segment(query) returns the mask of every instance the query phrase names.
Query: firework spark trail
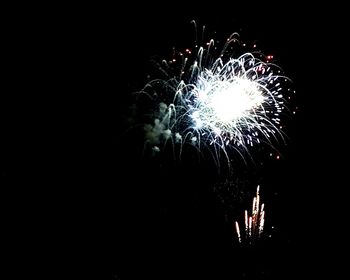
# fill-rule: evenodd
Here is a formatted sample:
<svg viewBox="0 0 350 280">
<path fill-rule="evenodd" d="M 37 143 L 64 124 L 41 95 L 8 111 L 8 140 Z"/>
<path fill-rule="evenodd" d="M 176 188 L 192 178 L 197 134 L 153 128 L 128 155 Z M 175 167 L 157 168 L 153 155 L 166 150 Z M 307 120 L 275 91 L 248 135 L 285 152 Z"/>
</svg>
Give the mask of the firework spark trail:
<svg viewBox="0 0 350 280">
<path fill-rule="evenodd" d="M 249 242 L 250 244 L 260 238 L 264 228 L 265 219 L 265 215 L 264 204 L 262 204 L 260 209 L 260 196 L 259 191 L 260 187 L 258 184 L 256 195 L 253 199 L 252 210 L 252 215 L 248 217 L 248 212 L 246 209 L 245 212 L 244 218 L 245 224 L 245 240 Z M 236 232 L 238 237 L 238 241 L 242 244 L 242 239 L 240 231 L 238 222 L 237 221 L 235 222 L 236 226 Z"/>
<path fill-rule="evenodd" d="M 237 221 L 235 223 L 237 235 L 238 235 L 238 239 L 241 244 L 241 239 L 239 225 Z"/>
<path fill-rule="evenodd" d="M 275 64 L 270 63 L 271 56 L 264 56 L 251 53 L 245 53 L 236 59 L 229 50 L 229 46 L 237 42 L 233 34 L 227 41 L 222 51 L 217 58 L 211 53 L 215 42 L 211 39 L 206 48 L 200 47 L 197 52 L 186 49 L 184 53 L 180 53 L 181 60 L 180 73 L 176 74 L 176 58 L 168 62 L 164 61 L 158 66 L 167 78 L 154 80 L 147 84 L 144 91 L 152 90 L 159 99 L 159 113 L 154 121 L 154 125 L 145 125 L 146 134 L 148 142 L 153 148 L 161 143 L 165 144 L 169 141 L 174 144 L 180 144 L 180 158 L 183 144 L 188 143 L 194 146 L 200 151 L 203 146 L 211 148 L 216 157 L 216 162 L 219 163 L 219 152 L 222 151 L 229 162 L 228 147 L 240 152 L 247 151 L 249 146 L 263 142 L 273 145 L 272 138 L 283 139 L 280 114 L 286 108 L 284 84 L 290 80 L 282 74 L 282 70 Z"/>
</svg>

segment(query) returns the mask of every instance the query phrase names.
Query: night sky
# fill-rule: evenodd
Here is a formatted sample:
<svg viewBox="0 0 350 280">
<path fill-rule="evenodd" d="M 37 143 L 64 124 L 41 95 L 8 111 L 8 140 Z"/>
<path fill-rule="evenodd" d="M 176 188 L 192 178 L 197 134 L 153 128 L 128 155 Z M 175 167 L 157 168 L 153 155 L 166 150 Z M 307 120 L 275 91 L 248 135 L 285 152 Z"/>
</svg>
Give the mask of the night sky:
<svg viewBox="0 0 350 280">
<path fill-rule="evenodd" d="M 124 94 L 124 90 L 137 90 L 150 66 L 148 59 L 153 55 L 170 56 L 172 47 L 184 48 L 191 45 L 193 38 L 193 26 L 189 23 L 191 19 L 196 19 L 199 26 L 205 24 L 210 32 L 216 31 L 216 36 L 224 40 L 231 32 L 238 31 L 244 40 L 256 42 L 269 54 L 273 54 L 278 62 L 293 80 L 297 91 L 293 106 L 298 106 L 297 114 L 288 124 L 288 145 L 279 147 L 283 156 L 283 160 L 255 159 L 259 163 L 264 160 L 264 167 L 255 167 L 251 165 L 238 164 L 242 174 L 237 177 L 247 184 L 245 202 L 229 198 L 224 206 L 213 189 L 214 183 L 223 178 L 217 175 L 215 167 L 205 162 L 198 165 L 193 158 L 183 159 L 181 163 L 173 163 L 169 160 L 141 160 L 142 142 L 129 136 L 121 137 L 113 150 L 116 156 L 115 161 L 123 164 L 117 179 L 106 178 L 105 194 L 100 197 L 103 201 L 102 223 L 109 238 L 107 243 L 102 243 L 112 256 L 108 259 L 111 271 L 116 279 L 139 279 L 143 278 L 164 279 L 277 279 L 296 278 L 315 273 L 311 268 L 310 259 L 314 252 L 310 249 L 317 226 L 313 225 L 316 220 L 312 218 L 316 201 L 311 201 L 318 187 L 310 176 L 310 169 L 314 162 L 312 151 L 312 126 L 307 105 L 310 92 L 307 88 L 309 66 L 303 66 L 303 61 L 308 59 L 309 42 L 300 37 L 310 33 L 291 21 L 294 15 L 280 14 L 273 18 L 255 12 L 250 16 L 247 10 L 244 15 L 235 13 L 211 14 L 209 6 L 194 17 L 189 13 L 173 12 L 171 8 L 162 13 L 152 12 L 141 17 L 130 17 L 130 28 L 115 35 L 125 39 L 123 51 L 115 54 L 116 68 L 120 69 L 119 56 L 127 56 L 120 84 L 116 85 L 118 97 Z M 233 226 L 234 219 L 243 215 L 244 205 L 250 204 L 257 182 L 262 184 L 262 196 L 266 203 L 267 233 L 272 237 L 251 248 L 242 248 L 237 244 Z M 114 115 L 116 102 L 109 102 L 110 112 Z M 107 174 L 114 176 L 112 168 Z"/>
<path fill-rule="evenodd" d="M 327 139 L 330 132 L 321 132 L 326 126 L 327 119 L 321 105 L 327 102 L 319 73 L 326 67 L 320 60 L 319 51 L 328 49 L 321 45 L 324 27 L 320 16 L 291 5 L 250 7 L 237 6 L 233 3 L 216 7 L 214 2 L 209 5 L 181 5 L 175 2 L 162 5 L 149 5 L 147 9 L 132 7 L 81 7 L 61 18 L 50 31 L 54 35 L 47 46 L 59 51 L 54 56 L 60 65 L 58 79 L 54 83 L 57 94 L 45 111 L 62 103 L 53 121 L 43 127 L 56 127 L 34 144 L 41 148 L 46 147 L 38 160 L 35 147 L 8 134 L 5 140 L 10 149 L 2 149 L 1 176 L 6 186 L 16 186 L 13 198 L 20 193 L 20 201 L 25 201 L 26 195 L 46 197 L 32 213 L 52 222 L 52 230 L 73 245 L 70 246 L 59 237 L 57 243 L 64 242 L 66 258 L 71 258 L 69 250 L 89 257 L 78 266 L 82 273 L 97 275 L 98 279 L 132 280 L 137 279 L 288 279 L 312 279 L 330 270 L 329 253 L 325 253 L 331 243 L 330 234 L 335 223 L 332 219 L 336 196 L 330 187 L 340 193 L 337 178 L 328 173 L 334 157 L 328 144 L 336 141 Z M 214 191 L 214 186 L 225 179 L 225 174 L 219 174 L 209 159 L 198 162 L 196 155 L 188 154 L 178 163 L 166 155 L 162 158 L 143 157 L 143 145 L 142 130 L 130 130 L 128 120 L 133 102 L 133 93 L 143 87 L 151 68 L 150 58 L 155 55 L 166 58 L 171 56 L 172 48 L 192 47 L 194 36 L 191 20 L 196 20 L 198 27 L 207 26 L 206 35 L 224 41 L 232 32 L 239 32 L 243 41 L 254 44 L 266 54 L 272 54 L 277 63 L 292 80 L 296 93 L 292 103 L 297 112 L 287 123 L 287 145 L 276 145 L 281 154 L 280 160 L 275 160 L 276 152 L 270 157 L 255 153 L 254 164 L 250 161 L 246 165 L 238 158 L 235 168 L 240 171 L 233 178 L 239 183 L 240 197 L 231 197 L 219 190 Z M 261 196 L 266 208 L 266 238 L 251 247 L 238 245 L 233 226 L 235 220 L 241 218 L 246 207 L 250 206 L 257 184 L 261 184 Z M 28 189 L 20 187 L 27 183 L 36 183 L 43 188 Z M 14 131 L 8 116 L 4 120 L 5 130 Z M 46 218 L 43 209 L 51 209 L 53 213 Z"/>
</svg>

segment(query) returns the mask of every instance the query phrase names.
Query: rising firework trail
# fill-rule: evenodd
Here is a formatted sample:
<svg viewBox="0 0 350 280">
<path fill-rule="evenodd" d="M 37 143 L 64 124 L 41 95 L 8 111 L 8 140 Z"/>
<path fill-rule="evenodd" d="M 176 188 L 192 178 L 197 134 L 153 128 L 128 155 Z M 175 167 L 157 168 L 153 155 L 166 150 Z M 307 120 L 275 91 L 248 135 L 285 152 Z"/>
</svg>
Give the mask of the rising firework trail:
<svg viewBox="0 0 350 280">
<path fill-rule="evenodd" d="M 244 218 L 244 242 L 251 244 L 258 240 L 263 232 L 264 228 L 265 219 L 265 215 L 264 204 L 260 204 L 260 197 L 259 190 L 260 188 L 258 184 L 256 195 L 253 199 L 252 212 L 251 216 L 248 215 L 248 211 L 245 209 Z M 239 226 L 239 224 L 236 220 L 235 227 L 239 243 L 242 243 L 242 239 L 241 232 Z"/>
<path fill-rule="evenodd" d="M 178 52 L 170 61 L 163 60 L 158 66 L 165 78 L 152 80 L 145 87 L 142 92 L 151 97 L 158 105 L 151 124 L 145 125 L 147 143 L 155 151 L 160 151 L 168 143 L 179 146 L 179 156 L 181 156 L 184 144 L 190 144 L 200 151 L 204 148 L 209 148 L 219 166 L 220 153 L 224 154 L 228 162 L 230 162 L 229 150 L 236 150 L 243 156 L 244 152 L 248 152 L 248 147 L 264 142 L 273 147 L 273 140 L 283 139 L 283 135 L 280 115 L 286 108 L 286 96 L 291 90 L 283 86 L 288 84 L 289 80 L 282 72 L 281 68 L 271 62 L 273 56 L 265 56 L 257 52 L 245 52 L 235 57 L 234 46 L 244 47 L 235 32 L 227 40 L 219 54 L 213 40 L 206 43 L 206 47 L 200 47 L 196 46 L 194 50 L 186 49 L 182 52 Z"/>
</svg>

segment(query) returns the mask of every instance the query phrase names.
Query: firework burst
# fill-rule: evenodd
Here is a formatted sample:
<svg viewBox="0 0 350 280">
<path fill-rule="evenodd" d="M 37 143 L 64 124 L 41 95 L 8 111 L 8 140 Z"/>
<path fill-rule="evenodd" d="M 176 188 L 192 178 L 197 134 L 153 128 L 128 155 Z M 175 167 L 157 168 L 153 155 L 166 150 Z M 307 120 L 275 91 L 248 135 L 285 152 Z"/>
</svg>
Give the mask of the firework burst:
<svg viewBox="0 0 350 280">
<path fill-rule="evenodd" d="M 264 204 L 260 204 L 259 184 L 258 184 L 256 195 L 253 199 L 252 210 L 252 214 L 250 217 L 247 210 L 245 210 L 244 219 L 244 241 L 250 244 L 254 243 L 255 241 L 259 239 L 264 229 L 265 215 Z M 238 240 L 241 244 L 242 240 L 241 232 L 239 226 L 239 224 L 236 220 L 235 225 Z"/>
<path fill-rule="evenodd" d="M 248 147 L 264 142 L 273 145 L 273 139 L 283 139 L 283 135 L 280 116 L 282 112 L 286 107 L 286 100 L 285 95 L 291 90 L 283 87 L 289 80 L 278 66 L 270 62 L 273 56 L 264 56 L 259 53 L 245 52 L 237 57 L 234 56 L 233 45 L 243 46 L 234 33 L 228 38 L 221 52 L 215 55 L 217 49 L 214 45 L 214 41 L 210 40 L 205 47 L 196 47 L 194 51 L 187 49 L 183 52 L 179 52 L 171 61 L 162 61 L 158 66 L 166 78 L 153 80 L 147 84 L 142 92 L 145 92 L 155 100 L 158 108 L 153 120 L 153 124 L 147 124 L 145 128 L 147 141 L 154 151 L 160 151 L 166 143 L 170 142 L 174 145 L 178 144 L 180 158 L 184 144 L 190 144 L 201 151 L 203 147 L 210 148 L 218 165 L 221 151 L 230 163 L 230 158 L 228 152 L 232 148 L 243 156 L 243 152 L 248 152 Z"/>
</svg>

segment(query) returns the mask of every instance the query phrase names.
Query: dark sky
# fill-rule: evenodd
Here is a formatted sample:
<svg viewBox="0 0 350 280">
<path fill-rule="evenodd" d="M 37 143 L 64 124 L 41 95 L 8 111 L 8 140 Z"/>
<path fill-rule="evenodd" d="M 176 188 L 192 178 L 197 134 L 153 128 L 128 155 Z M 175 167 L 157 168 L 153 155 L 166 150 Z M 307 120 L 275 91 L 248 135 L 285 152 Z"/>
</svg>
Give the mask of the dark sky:
<svg viewBox="0 0 350 280">
<path fill-rule="evenodd" d="M 288 147 L 281 147 L 284 156 L 282 161 L 265 163 L 266 167 L 259 170 L 257 176 L 252 168 L 243 176 L 248 182 L 250 193 L 256 181 L 261 182 L 266 193 L 268 228 L 272 233 L 271 240 L 254 249 L 243 249 L 232 244 L 233 235 L 230 222 L 226 221 L 227 207 L 220 204 L 212 188 L 217 179 L 216 171 L 204 166 L 197 167 L 185 162 L 179 165 L 152 163 L 140 160 L 141 147 L 137 146 L 138 140 L 120 139 L 121 144 L 110 143 L 113 152 L 109 156 L 101 155 L 106 176 L 98 186 L 102 207 L 99 211 L 102 225 L 109 238 L 102 244 L 112 256 L 109 261 L 111 272 L 121 279 L 138 279 L 142 277 L 160 279 L 180 279 L 184 278 L 201 279 L 282 279 L 316 274 L 310 260 L 316 256 L 313 248 L 322 220 L 315 212 L 324 212 L 318 201 L 319 179 L 312 168 L 318 169 L 320 164 L 315 157 L 315 142 L 319 140 L 315 136 L 318 109 L 311 107 L 316 94 L 310 84 L 314 76 L 313 70 L 314 26 L 304 15 L 290 11 L 271 15 L 268 5 L 264 11 L 244 11 L 227 12 L 225 7 L 212 11 L 210 7 L 202 8 L 194 16 L 184 7 L 175 11 L 177 7 L 156 11 L 147 12 L 141 16 L 131 14 L 129 20 L 114 30 L 115 19 L 106 20 L 106 30 L 101 30 L 101 36 L 110 36 L 108 49 L 112 56 L 107 72 L 111 69 L 123 71 L 114 76 L 109 73 L 111 80 L 116 79 L 116 83 L 107 96 L 108 104 L 102 99 L 101 110 L 106 105 L 111 115 L 103 129 L 116 129 L 110 140 L 117 136 L 118 129 L 112 121 L 117 103 L 129 89 L 135 89 L 147 73 L 148 60 L 151 55 L 170 55 L 172 47 L 192 46 L 193 34 L 190 20 L 197 19 L 198 26 L 206 25 L 208 32 L 216 32 L 215 36 L 223 39 L 232 32 L 239 32 L 244 40 L 256 40 L 263 50 L 274 55 L 278 62 L 293 80 L 297 91 L 295 101 L 299 109 L 298 113 L 290 124 Z M 101 149 L 105 154 L 110 152 L 108 146 Z M 113 167 L 118 161 L 125 167 Z M 102 55 L 103 59 L 109 60 L 108 56 Z"/>
<path fill-rule="evenodd" d="M 336 39 L 325 35 L 324 15 L 291 5 L 271 6 L 267 4 L 248 7 L 238 6 L 234 3 L 218 5 L 214 3 L 194 5 L 175 3 L 151 5 L 144 9 L 136 4 L 122 7 L 79 7 L 58 16 L 54 25 L 43 33 L 51 35 L 42 47 L 53 59 L 57 74 L 47 88 L 58 92 L 49 96 L 44 110 L 58 109 L 54 119 L 42 126 L 51 130 L 32 145 L 23 140 L 27 130 L 34 131 L 31 121 L 24 121 L 21 137 L 14 137 L 12 132 L 18 128 L 11 125 L 9 114 L 2 119 L 7 133 L 1 161 L 1 175 L 12 196 L 23 202 L 27 196 L 44 197 L 33 212 L 39 219 L 52 221 L 52 230 L 57 231 L 75 245 L 76 251 L 90 256 L 81 269 L 107 279 L 282 279 L 322 275 L 330 265 L 326 251 L 330 244 L 328 223 L 332 225 L 335 192 L 340 192 L 336 177 L 327 173 L 335 158 L 331 147 L 336 140 L 330 139 L 324 107 L 329 106 L 325 92 L 324 69 L 330 67 L 322 62 L 322 57 Z M 131 93 L 143 86 L 150 67 L 149 58 L 154 55 L 169 56 L 173 47 L 182 48 L 190 47 L 193 41 L 193 18 L 199 26 L 206 26 L 208 34 L 222 41 L 233 32 L 239 32 L 243 40 L 255 41 L 265 54 L 273 54 L 277 62 L 294 82 L 296 93 L 294 105 L 298 106 L 298 112 L 288 124 L 288 145 L 280 147 L 283 157 L 279 162 L 258 157 L 257 162 L 264 162 L 264 167 L 256 168 L 250 165 L 238 176 L 247 186 L 246 201 L 229 200 L 227 205 L 220 203 L 217 194 L 213 192 L 213 185 L 221 179 L 211 165 L 204 163 L 197 165 L 191 159 L 175 164 L 170 159 L 165 162 L 142 158 L 142 142 L 139 135 L 126 132 L 125 117 L 132 99 Z M 257 182 L 262 184 L 262 195 L 267 207 L 267 230 L 273 237 L 252 248 L 242 248 L 233 243 L 234 236 L 229 219 L 244 211 L 243 205 L 249 203 Z M 16 103 L 15 98 L 8 97 L 0 104 L 11 104 L 4 112 L 13 112 Z M 21 187 L 26 184 L 43 186 L 29 189 Z M 52 210 L 52 215 L 45 216 L 42 208 Z M 21 210 L 19 216 L 25 220 L 26 216 Z M 44 20 L 38 26 L 46 25 Z"/>
</svg>

